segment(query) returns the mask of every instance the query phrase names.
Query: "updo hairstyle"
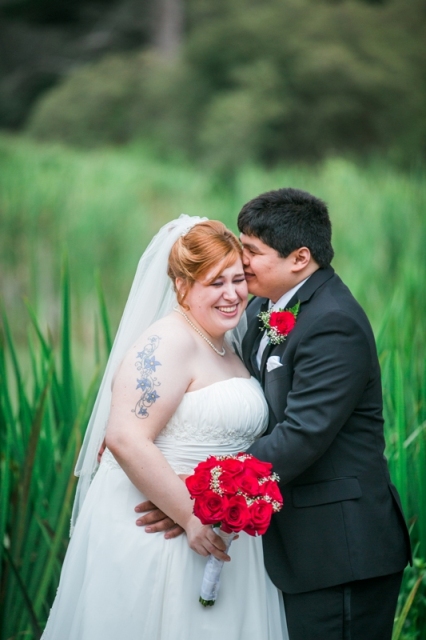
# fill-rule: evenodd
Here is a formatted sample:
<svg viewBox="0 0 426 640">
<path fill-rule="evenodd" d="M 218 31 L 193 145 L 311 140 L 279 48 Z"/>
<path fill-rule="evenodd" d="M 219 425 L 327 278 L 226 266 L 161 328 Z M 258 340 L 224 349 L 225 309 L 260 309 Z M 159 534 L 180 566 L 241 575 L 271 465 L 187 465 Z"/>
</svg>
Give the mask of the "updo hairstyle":
<svg viewBox="0 0 426 640">
<path fill-rule="evenodd" d="M 235 263 L 237 259 L 242 258 L 242 248 L 236 236 L 220 221 L 211 220 L 196 224 L 183 236 L 176 241 L 171 250 L 168 262 L 168 275 L 172 280 L 179 304 L 188 309 L 184 302 L 188 292 L 196 280 L 201 280 L 217 265 L 217 270 L 207 284 L 213 283 L 222 271 Z M 179 294 L 176 287 L 176 278 L 182 278 L 186 284 L 184 293 Z"/>
</svg>

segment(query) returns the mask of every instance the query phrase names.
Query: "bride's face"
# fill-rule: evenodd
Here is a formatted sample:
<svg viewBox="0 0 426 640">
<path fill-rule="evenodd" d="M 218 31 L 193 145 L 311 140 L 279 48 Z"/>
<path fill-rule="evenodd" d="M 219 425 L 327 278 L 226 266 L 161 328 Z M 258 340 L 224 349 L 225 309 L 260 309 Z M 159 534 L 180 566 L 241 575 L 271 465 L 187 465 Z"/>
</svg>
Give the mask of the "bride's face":
<svg viewBox="0 0 426 640">
<path fill-rule="evenodd" d="M 212 336 L 220 336 L 237 325 L 247 304 L 248 291 L 242 262 L 239 258 L 234 264 L 224 269 L 212 283 L 211 280 L 218 271 L 217 267 L 211 271 L 200 281 L 196 281 L 188 292 L 184 302 L 191 308 L 189 312 L 202 328 Z"/>
</svg>

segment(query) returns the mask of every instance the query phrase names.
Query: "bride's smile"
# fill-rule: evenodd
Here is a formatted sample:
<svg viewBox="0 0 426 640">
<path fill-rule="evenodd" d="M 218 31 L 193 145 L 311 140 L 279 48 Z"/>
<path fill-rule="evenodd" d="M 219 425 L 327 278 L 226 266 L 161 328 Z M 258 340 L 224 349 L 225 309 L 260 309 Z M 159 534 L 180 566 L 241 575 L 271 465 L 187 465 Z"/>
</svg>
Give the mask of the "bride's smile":
<svg viewBox="0 0 426 640">
<path fill-rule="evenodd" d="M 248 291 L 242 263 L 240 259 L 222 270 L 216 267 L 207 273 L 203 279 L 195 281 L 186 294 L 183 308 L 185 312 L 198 327 L 214 339 L 221 340 L 226 331 L 234 328 L 238 323 L 246 307 Z M 176 284 L 179 291 L 183 290 L 185 284 L 179 278 Z"/>
</svg>

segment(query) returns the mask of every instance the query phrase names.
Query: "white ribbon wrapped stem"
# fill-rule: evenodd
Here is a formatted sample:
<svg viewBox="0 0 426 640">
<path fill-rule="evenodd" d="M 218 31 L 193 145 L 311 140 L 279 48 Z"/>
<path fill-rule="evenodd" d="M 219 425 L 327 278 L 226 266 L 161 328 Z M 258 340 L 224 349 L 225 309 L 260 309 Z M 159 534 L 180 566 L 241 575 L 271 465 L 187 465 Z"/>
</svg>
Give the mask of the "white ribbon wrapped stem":
<svg viewBox="0 0 426 640">
<path fill-rule="evenodd" d="M 213 606 L 215 601 L 216 600 L 220 585 L 220 577 L 224 562 L 210 555 L 207 561 L 204 572 L 200 595 L 200 603 L 204 606 Z M 229 533 L 224 532 L 221 528 L 214 527 L 215 533 L 226 543 L 226 551 L 227 553 L 233 539 L 237 534 L 233 532 Z"/>
</svg>

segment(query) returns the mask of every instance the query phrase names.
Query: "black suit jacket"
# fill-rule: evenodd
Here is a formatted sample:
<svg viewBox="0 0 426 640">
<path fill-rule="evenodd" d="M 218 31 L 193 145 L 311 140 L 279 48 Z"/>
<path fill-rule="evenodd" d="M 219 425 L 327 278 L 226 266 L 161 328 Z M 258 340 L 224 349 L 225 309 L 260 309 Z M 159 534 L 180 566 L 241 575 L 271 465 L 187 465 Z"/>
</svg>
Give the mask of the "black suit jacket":
<svg viewBox="0 0 426 640">
<path fill-rule="evenodd" d="M 269 427 L 264 435 L 248 450 L 262 460 L 270 461 L 281 479 L 280 484 L 284 498 L 284 508 L 273 517 L 271 525 L 263 540 L 266 567 L 273 582 L 286 593 L 297 593 L 319 589 L 356 580 L 386 575 L 401 570 L 410 558 L 409 537 L 397 492 L 391 481 L 384 453 L 381 377 L 374 337 L 367 316 L 333 269 L 329 268 L 317 270 L 299 290 L 288 306 L 301 303 L 296 325 L 283 344 L 266 347 L 259 372 L 254 360 L 262 333 L 257 316 L 264 299 L 254 298 L 248 308 L 248 330 L 243 342 L 243 356 L 247 367 L 261 382 L 270 410 Z M 282 366 L 267 372 L 266 363 L 270 355 L 279 356 Z"/>
</svg>

